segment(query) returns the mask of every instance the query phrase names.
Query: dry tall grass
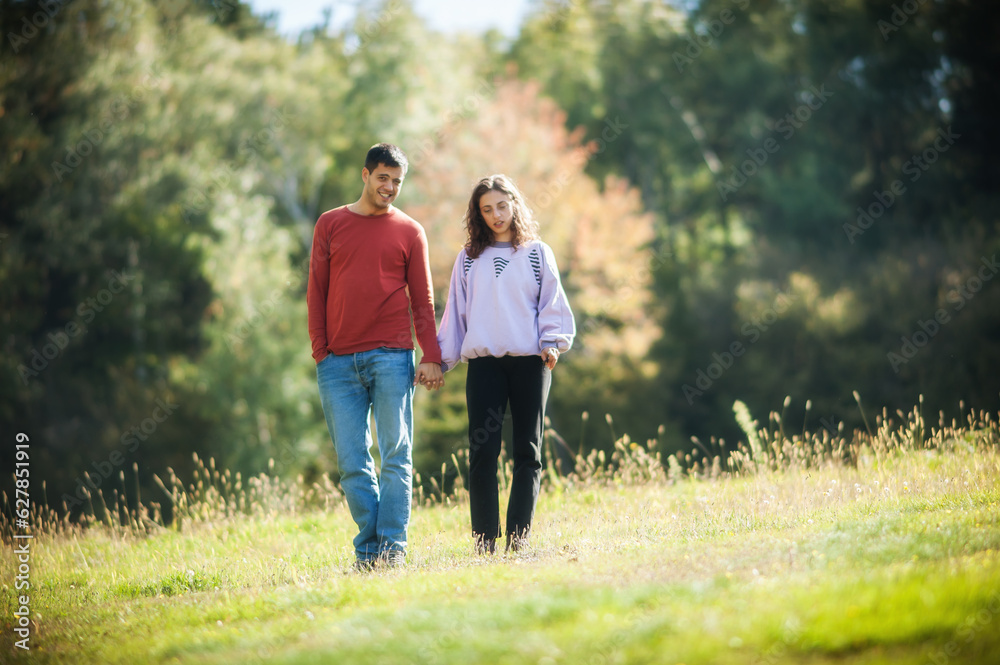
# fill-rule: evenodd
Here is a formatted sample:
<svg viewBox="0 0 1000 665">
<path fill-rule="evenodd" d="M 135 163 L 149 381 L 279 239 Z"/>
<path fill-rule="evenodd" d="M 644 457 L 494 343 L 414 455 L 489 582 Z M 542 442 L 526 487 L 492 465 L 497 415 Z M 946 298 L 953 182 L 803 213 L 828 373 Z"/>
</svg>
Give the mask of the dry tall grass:
<svg viewBox="0 0 1000 665">
<path fill-rule="evenodd" d="M 615 440 L 609 454 L 603 450 L 572 453 L 572 470 L 564 474 L 557 445 L 566 445 L 550 431 L 545 447 L 547 466 L 543 479 L 543 492 L 577 491 L 596 487 L 673 485 L 684 481 L 753 480 L 746 491 L 757 493 L 752 504 L 764 511 L 773 502 L 807 502 L 845 493 L 885 494 L 904 471 L 906 456 L 931 451 L 995 449 L 1000 440 L 1000 428 L 994 413 L 968 411 L 964 422 L 946 421 L 942 412 L 936 425 L 928 426 L 922 411 L 922 401 L 910 413 L 882 411 L 875 419 L 875 430 L 847 432 L 823 430 L 792 433 L 787 425 L 787 398 L 781 412 L 772 412 L 762 428 L 740 401 L 733 404 L 736 417 L 747 437 L 731 450 L 724 441 L 713 439 L 706 445 L 693 437 L 691 452 L 662 456 L 657 439 L 641 444 L 624 435 Z M 137 468 L 133 466 L 131 497 L 127 489 L 130 483 L 124 471 L 118 473 L 118 486 L 105 495 L 103 488 L 87 491 L 84 511 L 74 520 L 66 506 L 59 510 L 34 502 L 30 520 L 35 537 L 67 535 L 102 527 L 117 536 L 138 538 L 163 529 L 183 530 L 242 516 L 264 519 L 316 511 L 347 510 L 341 491 L 327 475 L 308 485 L 301 476 L 287 480 L 264 473 L 248 478 L 216 468 L 214 458 L 206 462 L 195 455 L 196 470 L 190 482 L 181 481 L 169 467 L 165 479 L 154 477 L 162 498 L 142 497 L 137 482 Z M 440 483 L 434 476 L 425 484 L 417 474 L 413 501 L 417 507 L 466 503 L 467 451 L 451 455 L 451 465 L 457 477 L 445 493 L 448 464 L 442 464 Z M 800 487 L 801 496 L 767 498 L 772 475 L 822 470 L 823 474 L 803 475 L 803 479 L 823 478 L 829 483 L 817 494 Z M 14 532 L 11 499 L 4 494 L 0 525 L 0 537 L 9 542 Z M 512 471 L 510 461 L 502 456 L 499 477 L 503 497 Z M 889 467 L 896 468 L 892 478 L 887 475 Z M 911 485 L 904 484 L 900 491 L 910 491 Z M 796 484 L 782 484 L 786 491 Z"/>
</svg>

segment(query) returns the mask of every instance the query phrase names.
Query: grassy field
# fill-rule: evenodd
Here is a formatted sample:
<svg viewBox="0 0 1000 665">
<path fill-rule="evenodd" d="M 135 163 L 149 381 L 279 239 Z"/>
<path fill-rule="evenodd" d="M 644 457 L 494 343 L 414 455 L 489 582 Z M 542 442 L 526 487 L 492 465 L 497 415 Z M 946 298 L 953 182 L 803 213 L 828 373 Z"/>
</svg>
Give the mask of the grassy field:
<svg viewBox="0 0 1000 665">
<path fill-rule="evenodd" d="M 1000 662 L 1000 442 L 996 420 L 982 413 L 959 425 L 926 428 L 916 413 L 893 423 L 879 418 L 876 434 L 845 439 L 824 434 L 785 438 L 777 431 L 748 429 L 748 445 L 725 462 L 710 459 L 681 471 L 687 460 L 660 460 L 645 446 L 621 440 L 610 458 L 581 460 L 577 477 L 546 479 L 530 548 L 520 554 L 476 557 L 468 533 L 468 506 L 462 489 L 443 503 L 426 501 L 414 509 L 406 566 L 367 574 L 351 572 L 353 523 L 334 487 L 303 488 L 256 479 L 242 487 L 210 469 L 184 488 L 176 479 L 165 483 L 178 503 L 179 524 L 166 529 L 150 520 L 78 527 L 37 514 L 42 529 L 30 547 L 30 651 L 14 648 L 18 596 L 9 516 L 3 531 L 0 661 L 50 663 L 342 663 L 431 664 L 512 663 L 550 664 L 675 663 L 694 664 L 880 663 L 932 665 Z"/>
</svg>

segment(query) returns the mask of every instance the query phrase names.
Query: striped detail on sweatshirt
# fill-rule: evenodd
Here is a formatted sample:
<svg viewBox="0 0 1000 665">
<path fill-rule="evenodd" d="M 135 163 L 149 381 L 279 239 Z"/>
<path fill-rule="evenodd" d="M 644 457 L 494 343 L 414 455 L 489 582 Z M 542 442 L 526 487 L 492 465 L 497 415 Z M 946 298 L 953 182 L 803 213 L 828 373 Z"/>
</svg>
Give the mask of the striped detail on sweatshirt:
<svg viewBox="0 0 1000 665">
<path fill-rule="evenodd" d="M 530 253 L 529 258 L 534 273 L 535 279 L 539 286 L 541 285 L 541 259 L 537 248 L 533 248 Z"/>
<path fill-rule="evenodd" d="M 474 260 L 473 258 L 466 256 L 464 263 L 464 272 L 466 276 L 467 276 L 473 264 Z"/>
<path fill-rule="evenodd" d="M 502 257 L 494 257 L 493 261 L 494 265 L 495 272 L 495 276 L 499 277 L 500 275 L 510 262 Z"/>
</svg>

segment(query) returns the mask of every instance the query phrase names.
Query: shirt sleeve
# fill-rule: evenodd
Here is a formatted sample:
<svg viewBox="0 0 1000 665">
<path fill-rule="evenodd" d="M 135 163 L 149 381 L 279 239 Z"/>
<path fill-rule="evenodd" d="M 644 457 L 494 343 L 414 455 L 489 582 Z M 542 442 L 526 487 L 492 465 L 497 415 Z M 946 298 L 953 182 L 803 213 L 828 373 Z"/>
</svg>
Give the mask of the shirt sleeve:
<svg viewBox="0 0 1000 665">
<path fill-rule="evenodd" d="M 542 253 L 541 280 L 538 315 L 539 337 L 539 352 L 545 348 L 554 347 L 561 353 L 570 349 L 575 335 L 575 320 L 566 294 L 562 286 L 554 255 L 550 247 L 544 243 L 539 243 Z"/>
<path fill-rule="evenodd" d="M 315 226 L 310 258 L 307 291 L 308 329 L 312 347 L 312 356 L 317 364 L 329 354 L 327 331 L 327 303 L 329 288 L 329 241 L 328 228 L 321 218 Z"/>
<path fill-rule="evenodd" d="M 454 265 L 449 286 L 448 297 L 438 335 L 438 341 L 441 348 L 443 371 L 447 371 L 457 366 L 461 359 L 461 352 L 467 330 L 467 276 L 464 268 L 466 253 L 464 247 L 459 253 Z"/>
<path fill-rule="evenodd" d="M 441 354 L 437 339 L 432 282 L 430 269 L 428 244 L 425 231 L 421 226 L 411 245 L 409 260 L 407 266 L 407 284 L 410 296 L 410 302 L 413 315 L 413 322 L 417 340 L 422 352 L 421 363 L 428 362 L 440 364 Z"/>
</svg>

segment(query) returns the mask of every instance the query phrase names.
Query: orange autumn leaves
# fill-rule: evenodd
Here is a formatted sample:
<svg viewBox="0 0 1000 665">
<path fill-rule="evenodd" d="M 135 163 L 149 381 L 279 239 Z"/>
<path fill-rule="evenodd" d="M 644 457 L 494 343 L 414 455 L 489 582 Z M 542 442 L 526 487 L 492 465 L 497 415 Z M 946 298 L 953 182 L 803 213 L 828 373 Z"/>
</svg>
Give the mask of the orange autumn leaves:
<svg viewBox="0 0 1000 665">
<path fill-rule="evenodd" d="M 596 359 L 625 355 L 636 361 L 645 356 L 659 329 L 650 315 L 650 272 L 654 259 L 649 249 L 655 220 L 643 210 L 638 192 L 621 179 L 609 177 L 600 188 L 584 170 L 591 157 L 604 147 L 600 141 L 584 142 L 582 132 L 565 129 L 565 114 L 550 100 L 540 97 L 538 85 L 505 80 L 483 87 L 453 112 L 433 138 L 411 153 L 411 166 L 403 209 L 420 221 L 428 232 L 435 289 L 439 304 L 444 302 L 453 261 L 466 238 L 462 220 L 474 182 L 486 175 L 504 172 L 517 183 L 539 223 L 542 238 L 553 248 L 579 326 L 578 349 Z M 626 118 L 614 119 L 617 132 L 628 131 Z"/>
</svg>

